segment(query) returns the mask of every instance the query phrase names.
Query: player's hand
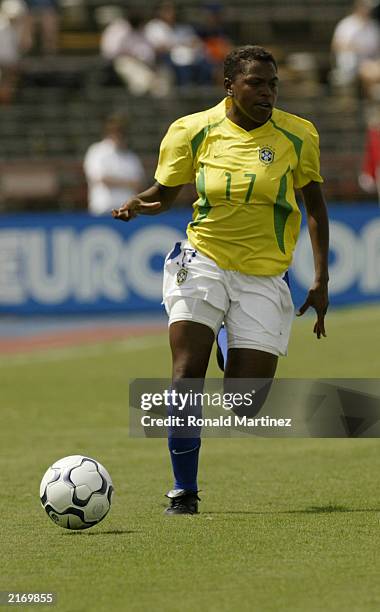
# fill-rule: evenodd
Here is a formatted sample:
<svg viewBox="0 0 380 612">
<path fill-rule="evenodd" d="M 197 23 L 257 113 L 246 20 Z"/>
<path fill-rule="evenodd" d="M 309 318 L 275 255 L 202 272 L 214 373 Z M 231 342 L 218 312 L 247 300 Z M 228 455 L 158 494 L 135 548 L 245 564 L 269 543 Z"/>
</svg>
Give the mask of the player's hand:
<svg viewBox="0 0 380 612">
<path fill-rule="evenodd" d="M 313 333 L 316 334 L 319 340 L 322 336 L 326 337 L 325 325 L 324 321 L 328 306 L 328 289 L 327 282 L 315 282 L 309 291 L 305 302 L 299 309 L 296 316 L 302 316 L 310 306 L 314 308 L 317 314 L 317 320 L 313 329 Z"/>
<path fill-rule="evenodd" d="M 118 209 L 112 209 L 112 217 L 118 220 L 124 221 L 128 222 L 136 217 L 140 214 L 149 214 L 150 211 L 154 211 L 162 207 L 160 202 L 147 203 L 136 197 L 129 200 Z"/>
</svg>

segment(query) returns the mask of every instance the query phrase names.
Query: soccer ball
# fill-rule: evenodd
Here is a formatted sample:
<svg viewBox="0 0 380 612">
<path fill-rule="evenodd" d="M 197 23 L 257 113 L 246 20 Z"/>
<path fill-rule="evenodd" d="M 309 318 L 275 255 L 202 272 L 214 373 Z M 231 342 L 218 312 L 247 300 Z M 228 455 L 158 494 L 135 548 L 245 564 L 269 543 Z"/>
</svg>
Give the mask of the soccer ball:
<svg viewBox="0 0 380 612">
<path fill-rule="evenodd" d="M 112 480 L 106 469 L 96 460 L 80 455 L 73 455 L 61 459 L 54 463 L 46 472 L 42 479 L 40 487 L 40 497 L 42 505 L 50 518 L 58 525 L 64 528 L 75 530 L 86 529 L 98 523 L 106 516 L 110 509 L 113 490 Z"/>
</svg>

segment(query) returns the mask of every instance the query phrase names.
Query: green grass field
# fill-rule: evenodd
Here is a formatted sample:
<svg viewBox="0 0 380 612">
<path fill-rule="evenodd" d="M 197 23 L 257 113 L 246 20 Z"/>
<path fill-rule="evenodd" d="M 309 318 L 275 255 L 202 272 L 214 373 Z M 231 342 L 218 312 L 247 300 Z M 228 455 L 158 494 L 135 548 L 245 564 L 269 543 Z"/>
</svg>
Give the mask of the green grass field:
<svg viewBox="0 0 380 612">
<path fill-rule="evenodd" d="M 379 442 L 375 439 L 205 439 L 201 452 L 201 515 L 193 517 L 164 517 L 165 491 L 172 486 L 165 440 L 133 439 L 128 437 L 128 378 L 169 376 L 170 358 L 165 335 L 114 343 L 0 358 L 0 464 L 1 498 L 0 545 L 1 555 L 0 590 L 57 592 L 59 601 L 53 610 L 70 612 L 105 611 L 230 612 L 237 611 L 363 611 L 380 609 L 380 535 Z M 317 341 L 312 335 L 312 318 L 297 319 L 295 323 L 288 358 L 281 361 L 277 375 L 293 377 L 378 377 L 380 372 L 380 307 L 333 312 L 328 316 L 328 340 Z M 86 532 L 68 532 L 53 525 L 40 506 L 38 492 L 40 479 L 52 461 L 77 452 L 98 458 L 111 473 L 115 487 L 113 507 L 104 522 Z M 209 374 L 218 376 L 214 359 Z"/>
</svg>

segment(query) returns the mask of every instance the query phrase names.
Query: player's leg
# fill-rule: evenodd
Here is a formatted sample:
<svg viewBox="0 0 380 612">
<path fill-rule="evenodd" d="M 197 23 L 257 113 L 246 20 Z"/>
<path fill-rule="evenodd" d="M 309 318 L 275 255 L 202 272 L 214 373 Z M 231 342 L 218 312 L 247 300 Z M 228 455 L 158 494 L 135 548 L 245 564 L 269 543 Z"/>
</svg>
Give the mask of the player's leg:
<svg viewBox="0 0 380 612">
<path fill-rule="evenodd" d="M 204 380 L 214 339 L 214 332 L 210 327 L 196 322 L 188 321 L 179 321 L 170 325 L 169 335 L 172 354 L 173 369 L 172 376 L 172 388 L 182 397 L 186 397 L 185 393 L 194 392 L 202 392 Z M 194 428 L 180 427 L 170 427 L 168 433 L 168 441 L 174 477 L 174 485 L 173 490 L 181 490 L 198 492 L 197 478 L 199 450 L 201 443 L 200 430 Z M 190 407 L 186 406 L 181 412 L 172 407 L 172 414 L 187 418 Z M 200 413 L 197 407 L 191 406 L 191 412 Z"/>
<path fill-rule="evenodd" d="M 163 290 L 163 301 L 169 317 L 169 331 L 173 365 L 173 389 L 185 393 L 189 390 L 202 392 L 209 359 L 215 336 L 221 325 L 228 300 L 224 285 L 221 280 L 222 273 L 214 262 L 201 254 L 186 241 L 175 245 L 165 261 Z M 174 489 L 167 494 L 173 503 L 168 513 L 186 513 L 186 501 L 189 501 L 189 514 L 197 507 L 197 475 L 200 444 L 200 430 L 183 431 L 178 427 L 171 427 L 168 432 L 170 453 L 174 475 Z M 197 406 L 191 406 L 192 413 L 198 410 Z M 175 407 L 171 406 L 171 413 L 175 412 Z M 190 501 L 185 499 L 186 495 L 190 495 Z M 184 410 L 190 410 L 189 404 Z"/>
<path fill-rule="evenodd" d="M 172 302 L 170 313 L 170 322 L 169 335 L 172 354 L 172 388 L 184 398 L 186 393 L 201 393 L 216 333 L 224 313 L 199 299 L 179 299 Z M 170 427 L 168 431 L 168 442 L 174 477 L 174 488 L 167 494 L 171 501 L 171 506 L 166 510 L 167 514 L 193 514 L 197 512 L 198 490 L 197 478 L 199 453 L 201 444 L 200 429 L 175 427 Z M 170 411 L 172 415 L 185 417 L 190 413 L 201 416 L 201 406 L 197 407 L 192 404 L 191 408 L 186 405 L 179 415 L 173 406 Z M 184 319 L 190 315 L 199 321 L 172 319 Z M 199 320 L 205 321 L 200 324 Z"/>
<path fill-rule="evenodd" d="M 209 361 L 211 349 L 215 338 L 213 329 L 206 324 L 201 323 L 188 320 L 182 320 L 171 323 L 169 329 L 169 338 L 172 357 L 172 374 L 173 382 L 183 379 L 190 378 L 202 379 L 205 377 Z"/>
<path fill-rule="evenodd" d="M 227 361 L 225 369 L 225 378 L 273 378 L 276 371 L 278 360 L 278 356 L 272 353 L 256 349 L 238 348 L 229 348 L 227 356 Z"/>
<path fill-rule="evenodd" d="M 233 409 L 235 414 L 252 418 L 256 416 L 263 406 L 270 390 L 277 366 L 278 356 L 268 352 L 255 349 L 238 348 L 228 349 L 227 361 L 225 371 L 224 389 L 225 393 L 237 393 L 243 397 L 250 396 L 253 388 L 255 391 L 254 402 L 247 405 L 244 403 Z M 251 379 L 255 379 L 254 384 Z"/>
</svg>

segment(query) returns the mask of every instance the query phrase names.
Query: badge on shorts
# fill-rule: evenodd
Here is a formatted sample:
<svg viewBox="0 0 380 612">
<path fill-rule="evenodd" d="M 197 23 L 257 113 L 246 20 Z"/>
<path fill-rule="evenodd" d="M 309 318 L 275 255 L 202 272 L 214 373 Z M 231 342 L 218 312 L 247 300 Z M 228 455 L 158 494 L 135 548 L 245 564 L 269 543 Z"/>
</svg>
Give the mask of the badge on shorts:
<svg viewBox="0 0 380 612">
<path fill-rule="evenodd" d="M 267 165 L 271 164 L 273 162 L 275 153 L 274 150 L 267 146 L 259 149 L 259 157 L 260 161 Z"/>
<path fill-rule="evenodd" d="M 186 280 L 188 273 L 188 272 L 185 268 L 181 268 L 177 273 L 176 278 L 176 284 L 178 285 L 182 285 Z"/>
</svg>

